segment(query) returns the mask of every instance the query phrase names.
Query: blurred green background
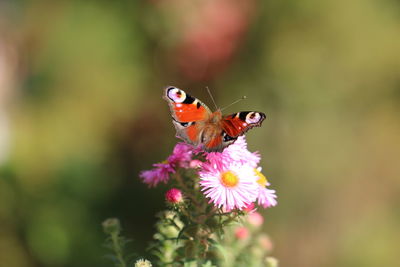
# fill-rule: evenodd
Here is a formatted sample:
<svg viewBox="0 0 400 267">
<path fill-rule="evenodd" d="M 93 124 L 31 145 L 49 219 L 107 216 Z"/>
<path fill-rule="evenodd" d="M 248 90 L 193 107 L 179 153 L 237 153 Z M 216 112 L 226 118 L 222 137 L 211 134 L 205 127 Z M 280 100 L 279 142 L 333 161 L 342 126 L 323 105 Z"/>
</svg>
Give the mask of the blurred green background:
<svg viewBox="0 0 400 267">
<path fill-rule="evenodd" d="M 400 230 L 400 2 L 392 0 L 307 0 L 301 1 L 217 0 L 77 1 L 49 1 L 9 0 L 0 2 L 0 263 L 8 267 L 31 266 L 110 266 L 102 246 L 105 237 L 100 224 L 107 217 L 120 217 L 126 236 L 133 239 L 131 248 L 146 257 L 145 249 L 152 236 L 155 213 L 164 208 L 163 195 L 167 186 L 149 190 L 138 178 L 139 172 L 166 158 L 176 142 L 167 104 L 162 98 L 162 88 L 167 85 L 178 86 L 212 106 L 204 86 L 210 86 L 219 106 L 224 106 L 245 95 L 249 98 L 229 108 L 227 114 L 243 110 L 260 110 L 268 115 L 262 127 L 248 132 L 249 149 L 261 151 L 263 170 L 278 193 L 279 206 L 264 211 L 265 227 L 275 244 L 273 255 L 280 259 L 281 266 L 397 266 Z"/>
</svg>

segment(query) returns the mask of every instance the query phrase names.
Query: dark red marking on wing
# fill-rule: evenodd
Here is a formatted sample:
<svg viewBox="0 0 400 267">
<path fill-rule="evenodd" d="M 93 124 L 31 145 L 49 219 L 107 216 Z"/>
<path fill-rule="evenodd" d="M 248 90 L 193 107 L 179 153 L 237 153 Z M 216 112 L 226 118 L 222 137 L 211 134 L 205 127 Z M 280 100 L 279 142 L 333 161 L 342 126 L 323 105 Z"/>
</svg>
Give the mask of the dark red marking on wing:
<svg viewBox="0 0 400 267">
<path fill-rule="evenodd" d="M 222 143 L 222 136 L 218 136 L 216 137 L 215 137 L 209 141 L 209 142 L 205 144 L 206 149 L 210 151 L 216 150 L 215 149 L 220 147 Z"/>
<path fill-rule="evenodd" d="M 258 114 L 259 114 L 260 117 L 258 121 L 253 123 L 248 123 L 246 122 L 246 118 L 249 113 L 252 113 L 249 111 L 245 111 L 247 112 L 241 112 L 229 115 L 223 117 L 222 122 L 222 126 L 225 133 L 231 137 L 236 137 L 242 135 L 250 129 L 254 127 L 262 126 L 261 125 L 262 123 L 265 118 L 265 114 L 264 113 L 256 112 L 252 112 Z"/>
</svg>

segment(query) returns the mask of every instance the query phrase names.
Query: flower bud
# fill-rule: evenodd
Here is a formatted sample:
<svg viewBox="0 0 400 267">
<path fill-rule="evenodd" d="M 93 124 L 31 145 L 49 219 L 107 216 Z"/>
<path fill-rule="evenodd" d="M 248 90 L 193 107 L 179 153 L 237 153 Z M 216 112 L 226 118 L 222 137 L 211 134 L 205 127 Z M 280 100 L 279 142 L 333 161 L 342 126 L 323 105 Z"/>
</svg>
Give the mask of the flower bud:
<svg viewBox="0 0 400 267">
<path fill-rule="evenodd" d="M 268 235 L 264 234 L 260 234 L 257 241 L 259 245 L 259 246 L 263 248 L 263 250 L 268 251 L 272 251 L 273 247 L 273 244 L 271 240 Z"/>
<path fill-rule="evenodd" d="M 116 218 L 107 218 L 102 224 L 104 232 L 108 234 L 119 234 L 119 233 L 121 229 L 119 220 Z"/>
<path fill-rule="evenodd" d="M 247 220 L 252 226 L 259 227 L 263 224 L 264 220 L 263 216 L 259 213 L 258 212 L 254 212 L 250 214 L 249 213 Z"/>
<path fill-rule="evenodd" d="M 247 239 L 249 236 L 249 230 L 245 227 L 239 227 L 235 229 L 235 235 L 237 239 L 242 240 Z"/>
<path fill-rule="evenodd" d="M 267 265 L 265 266 L 272 267 L 278 267 L 278 263 L 279 263 L 277 259 L 273 257 L 266 257 L 265 261 Z"/>
<path fill-rule="evenodd" d="M 248 204 L 247 204 L 245 208 L 243 210 L 249 213 L 253 212 L 256 208 L 255 207 L 255 203 L 253 202 Z"/>
<path fill-rule="evenodd" d="M 168 203 L 175 204 L 181 203 L 183 200 L 182 192 L 179 189 L 173 188 L 169 190 L 168 190 L 165 195 L 166 200 Z"/>
<path fill-rule="evenodd" d="M 140 259 L 136 261 L 134 267 L 152 267 L 152 266 L 151 262 L 145 259 Z"/>
</svg>

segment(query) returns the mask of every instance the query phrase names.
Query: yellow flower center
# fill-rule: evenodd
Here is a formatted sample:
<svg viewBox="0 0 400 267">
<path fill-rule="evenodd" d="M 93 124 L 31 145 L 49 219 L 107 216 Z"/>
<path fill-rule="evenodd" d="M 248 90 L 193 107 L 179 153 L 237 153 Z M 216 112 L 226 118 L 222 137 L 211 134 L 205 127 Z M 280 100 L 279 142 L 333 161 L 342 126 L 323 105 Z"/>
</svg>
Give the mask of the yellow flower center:
<svg viewBox="0 0 400 267">
<path fill-rule="evenodd" d="M 254 171 L 255 173 L 258 178 L 257 182 L 260 186 L 265 187 L 266 187 L 267 183 L 268 183 L 267 179 L 261 172 L 256 169 L 254 169 Z"/>
<path fill-rule="evenodd" d="M 160 163 L 162 164 L 168 164 L 169 163 L 168 160 L 165 160 Z"/>
<path fill-rule="evenodd" d="M 233 187 L 237 185 L 239 181 L 239 179 L 237 175 L 231 171 L 227 171 L 221 174 L 221 183 L 226 187 Z"/>
</svg>

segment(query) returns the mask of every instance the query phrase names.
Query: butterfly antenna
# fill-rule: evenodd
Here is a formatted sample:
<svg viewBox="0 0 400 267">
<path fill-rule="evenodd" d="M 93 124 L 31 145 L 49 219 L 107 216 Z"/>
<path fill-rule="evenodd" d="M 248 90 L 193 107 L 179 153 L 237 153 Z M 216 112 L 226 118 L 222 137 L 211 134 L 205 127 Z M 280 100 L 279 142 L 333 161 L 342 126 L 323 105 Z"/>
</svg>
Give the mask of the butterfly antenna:
<svg viewBox="0 0 400 267">
<path fill-rule="evenodd" d="M 219 111 L 221 111 L 239 102 L 248 98 L 246 96 L 242 96 L 241 98 L 228 105 L 224 107 Z"/>
<path fill-rule="evenodd" d="M 211 99 L 216 109 L 217 111 L 218 109 L 218 108 L 212 94 L 211 93 L 211 92 L 208 86 L 206 86 L 207 91 L 210 96 Z"/>
</svg>

